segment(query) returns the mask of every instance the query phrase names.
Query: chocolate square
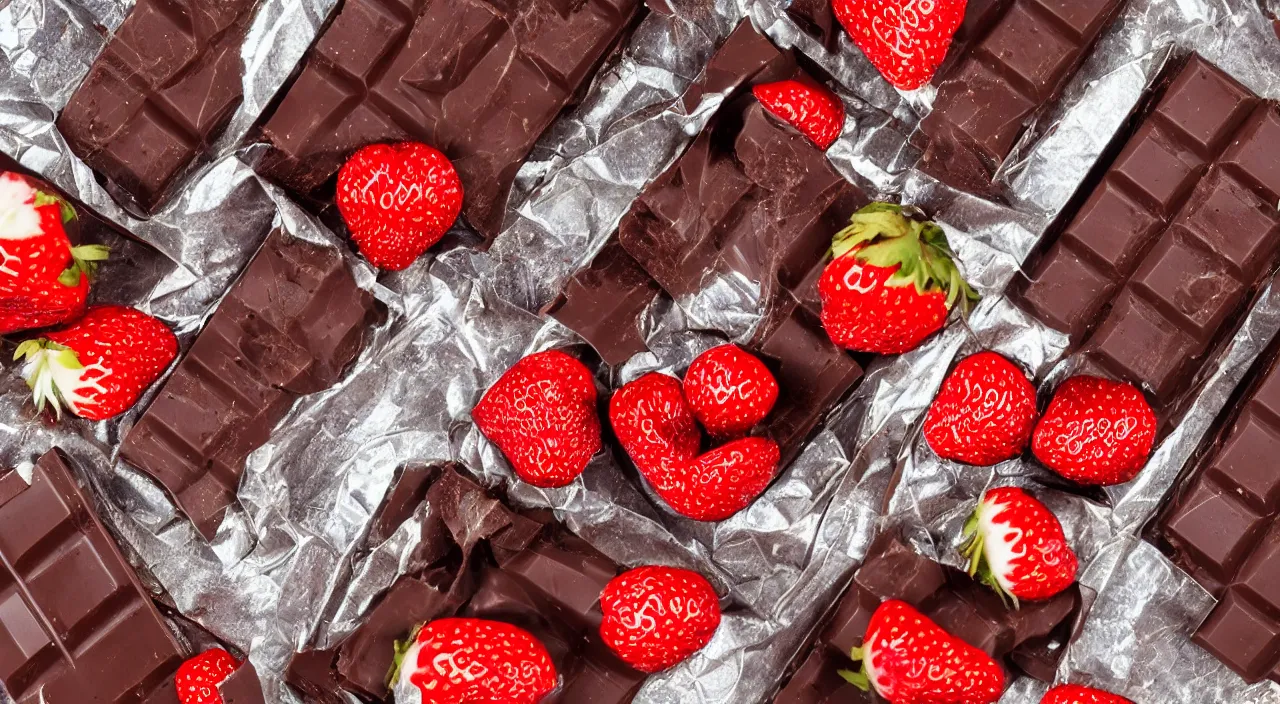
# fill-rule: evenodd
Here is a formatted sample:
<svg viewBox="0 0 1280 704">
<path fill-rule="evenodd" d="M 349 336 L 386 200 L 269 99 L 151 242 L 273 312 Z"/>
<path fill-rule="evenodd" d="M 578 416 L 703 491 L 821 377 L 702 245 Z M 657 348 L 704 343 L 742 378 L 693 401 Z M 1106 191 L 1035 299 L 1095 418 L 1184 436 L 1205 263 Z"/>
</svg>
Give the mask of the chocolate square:
<svg viewBox="0 0 1280 704">
<path fill-rule="evenodd" d="M 1087 252 L 1108 267 L 1107 276 L 1112 277 L 1132 272 L 1135 264 L 1163 223 L 1159 218 L 1137 203 L 1109 181 L 1103 181 L 1064 233 L 1062 241 L 1072 241 L 1074 250 Z"/>
</svg>

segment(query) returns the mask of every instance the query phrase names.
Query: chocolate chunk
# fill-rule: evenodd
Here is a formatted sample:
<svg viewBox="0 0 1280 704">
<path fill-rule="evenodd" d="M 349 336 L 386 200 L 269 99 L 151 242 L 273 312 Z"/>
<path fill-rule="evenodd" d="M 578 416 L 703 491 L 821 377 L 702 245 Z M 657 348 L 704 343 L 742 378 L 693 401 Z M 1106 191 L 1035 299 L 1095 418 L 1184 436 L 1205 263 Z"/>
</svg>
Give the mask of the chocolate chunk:
<svg viewBox="0 0 1280 704">
<path fill-rule="evenodd" d="M 252 663 L 246 660 L 230 675 L 218 685 L 218 691 L 224 704 L 265 704 L 265 700 L 260 679 Z"/>
<path fill-rule="evenodd" d="M 105 177 L 116 197 L 148 213 L 164 199 L 181 170 L 208 151 L 241 102 L 243 68 L 240 49 L 257 0 L 222 0 L 212 3 L 189 0 L 139 0 L 97 59 L 56 122 L 72 151 Z"/>
<path fill-rule="evenodd" d="M 401 524 L 412 516 L 416 508 L 425 499 L 427 490 L 439 475 L 441 470 L 439 466 L 415 466 L 405 467 L 375 514 L 375 519 L 370 529 L 369 540 L 370 545 L 379 545 L 395 532 Z"/>
<path fill-rule="evenodd" d="M 1280 111 L 1275 103 L 1264 101 L 1199 56 L 1193 56 L 1166 81 L 1163 95 L 1145 117 L 1061 233 L 1028 268 L 1029 280 L 1015 284 L 1013 295 L 1034 317 L 1069 334 L 1073 348 L 1083 348 L 1091 365 L 1146 389 L 1158 414 L 1169 417 L 1212 352 L 1234 330 L 1265 275 L 1273 269 L 1280 246 L 1280 219 L 1275 206 L 1280 197 Z"/>
<path fill-rule="evenodd" d="M 614 238 L 609 242 L 588 267 L 577 272 L 568 282 L 558 297 L 544 312 L 593 343 L 602 360 L 612 366 L 620 365 L 636 354 L 648 350 L 638 326 L 639 317 L 659 293 L 659 286 L 631 257 Z"/>
<path fill-rule="evenodd" d="M 333 650 L 305 650 L 293 654 L 287 666 L 285 678 L 287 683 L 302 693 L 309 704 L 347 704 L 348 700 L 341 694 L 343 682 L 335 669 L 337 656 L 337 652 Z M 388 656 L 387 666 L 392 662 Z"/>
<path fill-rule="evenodd" d="M 17 704 L 116 701 L 177 702 L 173 676 L 186 654 L 99 518 L 91 499 L 57 449 L 47 453 L 35 464 L 30 484 L 14 469 L 0 475 L 0 569 L 4 584 L 0 602 L 0 683 Z"/>
<path fill-rule="evenodd" d="M 333 192 L 325 188 L 345 160 L 357 149 L 376 142 L 418 140 L 438 148 L 452 160 L 464 185 L 463 216 L 490 243 L 501 228 L 515 175 L 538 138 L 587 83 L 594 69 L 618 41 L 641 8 L 641 0 L 527 0 L 520 2 L 486 0 L 345 0 L 335 19 L 314 45 L 301 71 L 263 127 L 262 135 L 271 148 L 258 169 L 301 195 L 327 200 Z"/>
<path fill-rule="evenodd" d="M 373 295 L 359 287 L 337 251 L 295 239 L 278 230 L 272 233 L 218 308 L 164 387 L 125 439 L 120 455 L 133 466 L 146 472 L 169 491 L 177 504 L 207 538 L 215 533 L 225 509 L 233 503 L 247 456 L 269 439 L 270 432 L 300 396 L 332 387 L 361 350 L 368 330 L 379 314 Z"/>
</svg>

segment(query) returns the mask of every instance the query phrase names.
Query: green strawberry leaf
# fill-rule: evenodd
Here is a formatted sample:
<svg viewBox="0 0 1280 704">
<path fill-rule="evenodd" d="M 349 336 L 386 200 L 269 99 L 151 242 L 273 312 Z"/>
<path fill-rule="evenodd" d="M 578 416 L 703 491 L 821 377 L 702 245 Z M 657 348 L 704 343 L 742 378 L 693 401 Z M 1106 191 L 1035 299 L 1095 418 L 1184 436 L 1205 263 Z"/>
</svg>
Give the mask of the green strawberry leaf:
<svg viewBox="0 0 1280 704">
<path fill-rule="evenodd" d="M 393 663 L 387 674 L 387 678 L 386 683 L 389 688 L 394 689 L 400 673 L 404 660 L 408 652 L 416 641 L 418 635 L 425 624 L 419 624 L 412 629 L 409 636 L 405 639 L 396 641 L 394 645 L 394 650 Z"/>
<path fill-rule="evenodd" d="M 74 207 L 65 199 L 58 195 L 37 190 L 33 202 L 36 207 L 41 207 L 47 205 L 57 204 L 60 210 L 61 219 L 64 224 L 73 220 L 77 217 Z"/>
<path fill-rule="evenodd" d="M 98 263 L 109 259 L 109 249 L 102 245 L 83 245 L 71 249 L 73 262 L 59 275 L 58 281 L 62 284 L 69 287 L 79 286 L 82 274 L 92 279 L 96 276 Z"/>
<path fill-rule="evenodd" d="M 864 691 L 870 691 L 871 687 L 870 680 L 866 670 L 866 663 L 863 656 L 862 648 L 858 647 L 853 647 L 850 652 L 850 658 L 853 662 L 862 664 L 858 670 L 843 669 L 837 670 L 837 674 L 852 685 Z"/>
</svg>

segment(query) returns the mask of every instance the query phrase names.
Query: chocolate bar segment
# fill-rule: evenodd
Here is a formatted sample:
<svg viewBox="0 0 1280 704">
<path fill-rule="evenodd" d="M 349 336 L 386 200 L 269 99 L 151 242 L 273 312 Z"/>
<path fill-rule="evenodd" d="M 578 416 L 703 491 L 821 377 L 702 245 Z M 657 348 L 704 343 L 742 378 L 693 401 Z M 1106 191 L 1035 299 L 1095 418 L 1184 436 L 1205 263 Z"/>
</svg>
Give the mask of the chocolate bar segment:
<svg viewBox="0 0 1280 704">
<path fill-rule="evenodd" d="M 378 142 L 417 140 L 441 150 L 453 161 L 464 186 L 463 213 L 469 224 L 490 243 L 500 230 L 516 173 L 543 131 L 586 84 L 594 69 L 614 46 L 640 10 L 641 0 L 522 0 L 345 0 L 333 22 L 313 47 L 302 70 L 262 129 L 262 137 L 271 147 L 258 170 L 301 195 L 327 200 L 331 192 L 321 192 L 343 163 L 356 149 Z"/>
<path fill-rule="evenodd" d="M 265 700 L 260 679 L 253 664 L 246 660 L 230 675 L 218 685 L 218 691 L 224 704 L 265 704 Z"/>
<path fill-rule="evenodd" d="M 921 556 L 893 533 L 882 535 L 872 546 L 867 559 L 855 575 L 852 585 L 820 627 L 816 643 L 774 701 L 778 704 L 829 704 L 880 701 L 875 697 L 852 686 L 837 674 L 838 670 L 851 668 L 850 651 L 860 645 L 875 609 L 886 599 L 899 599 L 911 604 L 949 633 L 982 650 L 1009 669 L 1026 660 L 1021 656 L 1046 657 L 1055 665 L 1084 607 L 1078 584 L 1047 600 L 1022 603 L 1019 609 L 1009 609 L 993 591 L 965 574 Z M 1053 669 L 1037 669 L 1029 675 L 1053 677 Z"/>
<path fill-rule="evenodd" d="M 1266 274 L 1273 268 L 1280 243 L 1280 167 L 1280 111 L 1275 103 L 1263 101 L 1203 59 L 1195 55 L 1182 66 L 1059 237 L 1028 267 L 1029 279 L 1014 286 L 1013 295 L 1034 317 L 1069 334 L 1073 348 L 1083 348 L 1091 366 L 1143 387 L 1153 399 L 1158 411 L 1169 408 L 1188 388 L 1211 351 L 1231 332 Z"/>
<path fill-rule="evenodd" d="M 84 702 L 177 702 L 172 678 L 185 653 L 98 516 L 91 497 L 81 488 L 65 459 L 54 449 L 38 459 L 29 484 L 15 469 L 0 475 L 0 630 L 0 681 L 17 704 L 70 704 Z"/>
<path fill-rule="evenodd" d="M 150 475 L 170 492 L 178 506 L 207 538 L 215 533 L 225 509 L 234 501 L 247 456 L 267 441 L 271 431 L 300 396 L 332 387 L 361 350 L 368 330 L 379 314 L 373 295 L 359 287 L 338 251 L 296 239 L 279 230 L 273 231 L 222 302 L 171 377 L 125 439 L 120 454 L 130 464 Z"/>
<path fill-rule="evenodd" d="M 139 0 L 94 63 L 58 119 L 57 126 L 75 154 L 106 178 L 116 195 L 132 201 L 144 212 L 150 212 L 167 194 L 176 177 L 197 158 L 206 153 L 241 102 L 243 68 L 240 49 L 257 0 L 221 0 L 212 3 L 195 0 Z"/>
</svg>

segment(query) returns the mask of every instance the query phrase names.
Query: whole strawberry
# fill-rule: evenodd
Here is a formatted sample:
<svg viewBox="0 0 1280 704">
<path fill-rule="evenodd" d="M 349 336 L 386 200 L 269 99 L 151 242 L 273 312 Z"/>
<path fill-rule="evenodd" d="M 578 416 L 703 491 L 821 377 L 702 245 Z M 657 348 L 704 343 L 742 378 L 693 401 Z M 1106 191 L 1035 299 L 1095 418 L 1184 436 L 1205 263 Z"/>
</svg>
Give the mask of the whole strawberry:
<svg viewBox="0 0 1280 704">
<path fill-rule="evenodd" d="M 72 247 L 63 224 L 75 219 L 75 212 L 66 201 L 50 191 L 44 190 L 23 175 L 3 171 L 0 175 L 0 335 L 60 324 L 84 314 L 91 277 L 98 262 L 107 259 L 107 248 L 97 245 Z"/>
<path fill-rule="evenodd" d="M 839 136 L 843 129 L 845 114 L 843 103 L 828 90 L 817 85 L 792 79 L 754 86 L 752 92 L 765 109 L 780 119 L 796 128 L 822 150 L 826 150 Z"/>
<path fill-rule="evenodd" d="M 928 83 L 945 57 L 954 35 L 965 15 L 966 0 L 936 0 L 926 3 L 913 0 L 831 0 L 836 17 L 877 70 L 895 87 L 905 90 L 914 90 Z"/>
<path fill-rule="evenodd" d="M 19 344 L 14 358 L 27 360 L 21 373 L 32 390 L 37 409 L 41 412 L 48 403 L 60 418 L 63 406 L 71 413 L 90 420 L 103 420 L 119 415 L 133 406 L 143 391 L 154 382 L 176 357 L 178 349 L 176 337 L 164 323 L 135 309 L 111 305 L 93 306 L 75 323 Z"/>
<path fill-rule="evenodd" d="M 944 381 L 927 414 L 923 431 L 926 441 L 939 457 L 973 465 L 993 465 L 1020 455 L 1030 439 L 1036 418 L 1036 392 L 1021 369 L 996 352 L 984 351 L 961 360 Z"/>
<path fill-rule="evenodd" d="M 731 344 L 725 344 L 711 349 L 698 356 L 689 367 L 684 380 L 684 394 L 693 413 L 705 429 L 714 436 L 730 436 L 743 434 L 765 419 L 776 402 L 779 391 L 778 384 L 769 369 L 756 357 Z"/>
<path fill-rule="evenodd" d="M 1048 692 L 1041 701 L 1041 704 L 1134 704 L 1130 699 L 1103 691 L 1078 685 L 1063 684 L 1055 687 Z"/>
<path fill-rule="evenodd" d="M 1065 590 L 1075 581 L 1078 565 L 1077 558 L 1068 544 L 1060 523 L 1049 509 L 1022 489 L 1014 487 L 999 487 L 986 491 L 963 529 L 967 541 L 961 551 L 969 560 L 969 574 L 991 587 L 1003 598 L 1011 599 L 1015 606 L 1022 600 L 1034 601 L 1051 597 Z"/>
<path fill-rule="evenodd" d="M 510 368 L 484 395 L 471 413 L 476 425 L 506 456 L 521 479 L 537 487 L 557 487 L 567 485 L 582 473 L 590 459 L 601 448 L 601 429 L 596 407 L 597 393 L 591 373 L 581 362 L 563 352 L 551 350 L 526 356 Z"/>
<path fill-rule="evenodd" d="M 833 238 L 833 259 L 824 269 L 818 286 L 822 302 L 821 320 L 830 338 L 839 346 L 854 351 L 896 355 L 913 349 L 944 325 L 949 309 L 958 299 L 965 307 L 978 296 L 961 277 L 942 229 L 934 224 L 907 219 L 899 205 L 874 203 L 859 210 L 851 219 L 851 224 Z"/>
<path fill-rule="evenodd" d="M 187 660 L 179 667 L 175 676 L 175 684 L 179 701 L 183 704 L 224 704 L 217 686 L 239 667 L 239 663 L 227 652 L 219 648 L 214 648 L 203 652 Z"/>
<path fill-rule="evenodd" d="M 1037 459 L 1062 476 L 1080 484 L 1108 486 L 1126 482 L 1134 478 L 1146 463 L 1154 444 L 1156 429 L 1155 415 L 1140 390 L 1130 384 L 1089 376 L 1077 376 L 1068 379 L 1058 387 L 1046 412 L 1037 425 L 1033 435 L 1032 450 Z"/>
<path fill-rule="evenodd" d="M 682 662 L 709 642 L 719 625 L 721 618 L 719 599 L 712 586 L 698 573 L 682 569 L 659 566 L 645 566 L 626 572 L 610 581 L 601 594 L 600 603 L 603 617 L 600 628 L 602 639 L 623 661 L 642 672 L 654 673 Z"/>
<path fill-rule="evenodd" d="M 734 440 L 704 453 L 689 463 L 683 473 L 669 477 L 658 493 L 673 509 L 682 515 L 701 521 L 716 521 L 725 520 L 750 505 L 771 483 L 780 460 L 780 449 L 774 440 L 758 437 L 747 437 Z"/>
<path fill-rule="evenodd" d="M 416 141 L 396 144 L 374 144 L 357 151 L 342 167 L 338 175 L 336 201 L 339 210 L 362 254 L 377 267 L 390 270 L 404 270 L 447 232 L 459 215 L 463 199 L 462 184 L 451 162 L 438 150 Z"/>
<path fill-rule="evenodd" d="M 424 704 L 536 704 L 557 686 L 558 676 L 554 665 L 544 645 L 530 633 L 518 627 L 501 622 L 472 618 L 446 618 L 430 622 L 421 628 L 405 654 L 396 679 L 395 702 L 420 701 Z"/>
<path fill-rule="evenodd" d="M 908 604 L 899 600 L 886 600 L 873 613 L 861 648 L 855 648 L 850 656 L 863 664 L 859 672 L 843 670 L 838 673 L 852 684 L 864 690 L 873 689 L 891 704 L 991 704 L 1000 698 L 1004 685 L 1004 672 L 986 653 L 949 634 Z"/>
</svg>

